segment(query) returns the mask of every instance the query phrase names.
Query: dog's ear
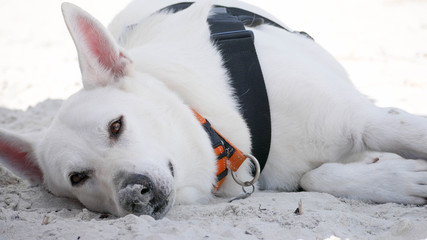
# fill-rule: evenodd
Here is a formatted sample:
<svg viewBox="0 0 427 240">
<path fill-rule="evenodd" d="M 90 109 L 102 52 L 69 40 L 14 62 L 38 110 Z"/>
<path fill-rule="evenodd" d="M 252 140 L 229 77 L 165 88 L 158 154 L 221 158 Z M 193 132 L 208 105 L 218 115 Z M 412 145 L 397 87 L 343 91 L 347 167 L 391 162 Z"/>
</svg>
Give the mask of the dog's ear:
<svg viewBox="0 0 427 240">
<path fill-rule="evenodd" d="M 4 165 L 15 174 L 28 180 L 33 184 L 40 184 L 43 180 L 43 175 L 37 163 L 36 159 L 34 155 L 33 144 L 28 140 L 24 137 L 16 134 L 8 133 L 2 130 L 0 133 L 0 162 Z"/>
<path fill-rule="evenodd" d="M 119 45 L 115 41 L 112 36 L 108 31 L 101 23 L 86 12 L 73 4 L 67 3 L 62 3 L 62 10 L 65 21 L 69 31 L 73 39 L 77 49 L 80 67 L 82 75 L 83 84 L 85 88 L 91 88 L 113 84 L 120 81 L 120 79 L 127 75 L 132 61 L 130 59 Z"/>
</svg>

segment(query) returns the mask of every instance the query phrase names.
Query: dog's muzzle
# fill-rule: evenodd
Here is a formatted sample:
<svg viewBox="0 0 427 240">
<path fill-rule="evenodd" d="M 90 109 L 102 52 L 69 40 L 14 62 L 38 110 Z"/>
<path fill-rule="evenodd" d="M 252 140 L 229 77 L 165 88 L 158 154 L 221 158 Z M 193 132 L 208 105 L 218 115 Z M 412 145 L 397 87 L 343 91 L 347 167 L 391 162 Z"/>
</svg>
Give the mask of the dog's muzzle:
<svg viewBox="0 0 427 240">
<path fill-rule="evenodd" d="M 172 205 L 173 200 L 172 187 L 162 181 L 157 181 L 148 175 L 136 174 L 132 173 L 132 174 L 121 173 L 117 179 L 120 183 L 118 185 L 118 197 L 120 206 L 127 212 L 137 215 L 149 215 L 156 219 L 164 217 Z"/>
</svg>

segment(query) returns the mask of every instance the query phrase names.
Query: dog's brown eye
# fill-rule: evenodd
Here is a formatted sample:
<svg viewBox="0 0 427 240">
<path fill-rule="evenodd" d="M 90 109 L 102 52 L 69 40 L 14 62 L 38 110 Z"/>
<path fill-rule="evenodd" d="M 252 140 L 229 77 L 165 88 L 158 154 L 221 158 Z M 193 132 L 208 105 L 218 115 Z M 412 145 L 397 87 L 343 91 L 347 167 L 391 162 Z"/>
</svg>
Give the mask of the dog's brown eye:
<svg viewBox="0 0 427 240">
<path fill-rule="evenodd" d="M 72 185 L 73 186 L 77 186 L 84 183 L 89 177 L 87 174 L 88 173 L 80 172 L 78 173 L 72 173 L 70 176 L 70 181 Z"/>
<path fill-rule="evenodd" d="M 109 127 L 110 135 L 112 137 L 116 137 L 120 134 L 122 126 L 122 117 L 119 118 L 119 119 L 112 122 Z"/>
<path fill-rule="evenodd" d="M 111 126 L 111 129 L 110 130 L 113 135 L 117 135 L 120 131 L 121 126 L 121 122 L 119 120 L 118 122 L 114 122 Z"/>
</svg>

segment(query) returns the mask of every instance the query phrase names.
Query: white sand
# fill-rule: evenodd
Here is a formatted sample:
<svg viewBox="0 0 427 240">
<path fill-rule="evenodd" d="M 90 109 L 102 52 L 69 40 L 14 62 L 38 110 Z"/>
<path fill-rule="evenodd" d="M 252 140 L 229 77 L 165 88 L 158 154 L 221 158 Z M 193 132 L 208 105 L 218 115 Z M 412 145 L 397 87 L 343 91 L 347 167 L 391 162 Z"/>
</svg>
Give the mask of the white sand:
<svg viewBox="0 0 427 240">
<path fill-rule="evenodd" d="M 165 219 L 158 221 L 146 216 L 137 217 L 132 215 L 121 218 L 100 218 L 101 214 L 88 211 L 75 201 L 55 197 L 39 187 L 32 187 L 0 168 L 0 239 L 299 239 L 427 239 L 427 207 L 406 206 L 395 204 L 370 204 L 354 200 L 340 199 L 327 194 L 315 193 L 282 193 L 260 192 L 247 199 L 229 204 L 225 199 L 218 199 L 207 205 L 175 206 Z M 261 2 L 265 9 L 273 13 L 292 28 L 306 31 L 343 63 L 356 86 L 381 106 L 396 106 L 417 114 L 427 115 L 427 49 L 427 2 L 420 0 L 365 0 L 353 1 L 331 0 L 265 1 Z M 38 131 L 47 125 L 62 101 L 46 99 L 64 99 L 81 87 L 75 49 L 63 23 L 60 11 L 60 1 L 52 0 L 35 1 L 13 0 L 0 0 L 0 127 L 22 132 Z M 75 2 L 99 18 L 104 24 L 128 1 L 88 1 L 80 0 Z M 303 215 L 294 215 L 299 200 L 303 200 Z"/>
</svg>

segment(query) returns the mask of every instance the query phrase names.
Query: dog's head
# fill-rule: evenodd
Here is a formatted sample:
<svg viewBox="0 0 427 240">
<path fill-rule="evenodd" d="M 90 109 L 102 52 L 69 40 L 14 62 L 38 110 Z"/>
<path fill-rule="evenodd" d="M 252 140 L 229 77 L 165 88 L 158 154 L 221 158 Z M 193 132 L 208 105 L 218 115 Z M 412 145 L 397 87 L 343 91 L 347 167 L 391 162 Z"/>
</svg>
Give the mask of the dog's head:
<svg viewBox="0 0 427 240">
<path fill-rule="evenodd" d="M 44 176 L 44 181 L 50 191 L 56 195 L 77 198 L 89 209 L 102 212 L 107 211 L 119 216 L 129 213 L 150 215 L 156 218 L 162 217 L 169 209 L 173 203 L 175 193 L 174 182 L 175 171 L 173 155 L 169 152 L 168 139 L 175 133 L 168 121 L 162 121 L 157 118 L 172 116 L 144 102 L 144 98 L 137 97 L 136 95 L 114 87 L 103 87 L 81 91 L 65 101 L 44 137 L 36 149 L 36 155 L 39 160 L 39 164 Z"/>
<path fill-rule="evenodd" d="M 139 215 L 150 215 L 157 219 L 163 217 L 173 204 L 177 188 L 187 188 L 186 193 L 201 191 L 209 192 L 212 185 L 215 167 L 210 160 L 215 158 L 208 139 L 189 108 L 181 100 L 162 83 L 151 76 L 133 71 L 132 60 L 98 21 L 82 10 L 72 4 L 63 4 L 64 18 L 77 48 L 84 89 L 69 98 L 64 103 L 44 136 L 34 144 L 15 134 L 0 132 L 0 159 L 13 170 L 21 175 L 25 175 L 33 182 L 44 182 L 49 190 L 55 195 L 76 198 L 89 209 L 121 216 L 131 213 Z M 198 175 L 196 181 L 190 179 L 191 175 Z M 192 187 L 196 191 L 188 191 L 188 186 Z"/>
</svg>

